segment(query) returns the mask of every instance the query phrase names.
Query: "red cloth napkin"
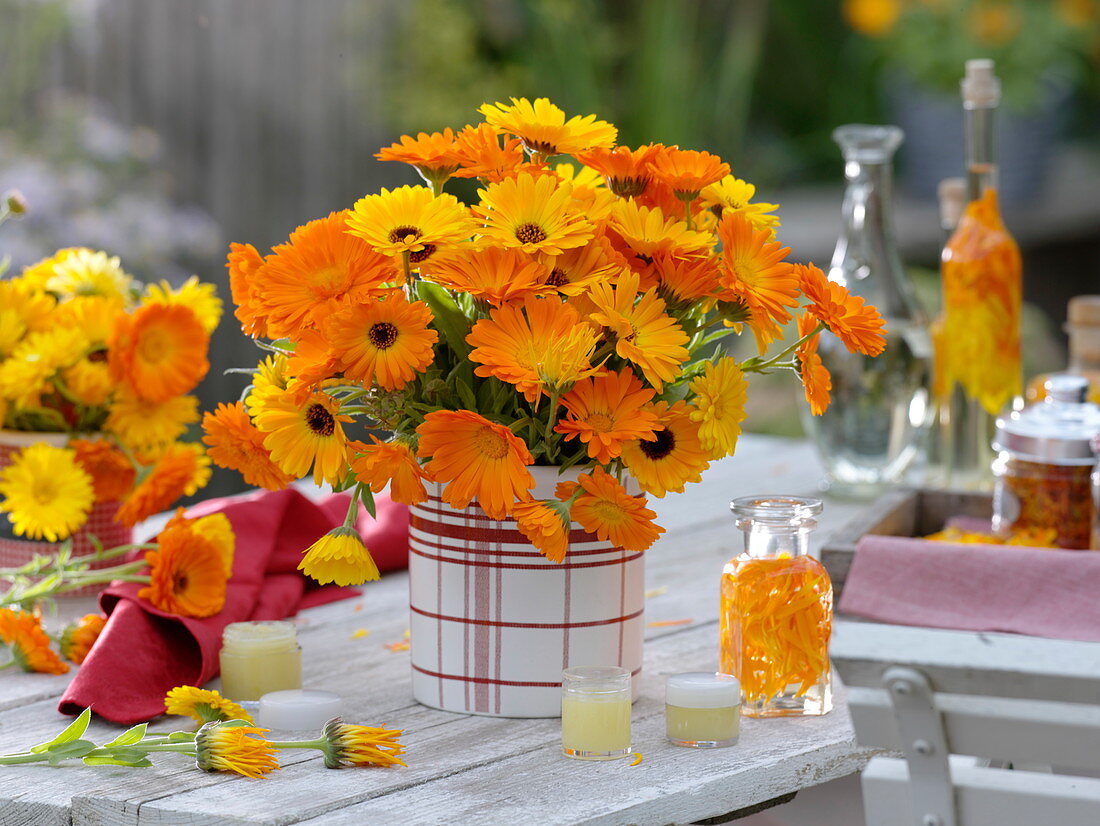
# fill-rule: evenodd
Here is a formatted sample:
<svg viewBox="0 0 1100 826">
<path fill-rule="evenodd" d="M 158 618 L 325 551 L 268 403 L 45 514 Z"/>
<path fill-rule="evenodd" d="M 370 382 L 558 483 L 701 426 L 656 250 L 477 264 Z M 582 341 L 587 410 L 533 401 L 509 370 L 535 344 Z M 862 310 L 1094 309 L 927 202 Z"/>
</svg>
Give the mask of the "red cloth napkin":
<svg viewBox="0 0 1100 826">
<path fill-rule="evenodd" d="M 224 609 L 214 617 L 198 619 L 169 615 L 136 596 L 142 585 L 135 583 L 115 583 L 102 594 L 99 604 L 109 616 L 103 632 L 59 702 L 59 712 L 74 715 L 88 707 L 106 719 L 127 725 L 147 720 L 164 712 L 163 697 L 169 689 L 179 685 L 200 686 L 218 674 L 222 631 L 227 624 L 240 621 L 282 619 L 308 607 L 358 595 L 358 589 L 316 585 L 297 570 L 304 549 L 345 519 L 349 500 L 347 494 L 334 495 L 315 503 L 293 489 L 206 501 L 188 512 L 189 517 L 221 511 L 229 518 L 236 536 L 236 551 Z M 408 509 L 383 495 L 377 497 L 377 521 L 361 511 L 357 527 L 382 572 L 408 567 Z"/>
<path fill-rule="evenodd" d="M 839 612 L 890 623 L 961 630 L 1005 632 L 1082 641 L 1100 641 L 1100 553 L 1019 547 L 949 543 L 905 537 L 868 535 L 860 539 L 839 605 Z"/>
</svg>

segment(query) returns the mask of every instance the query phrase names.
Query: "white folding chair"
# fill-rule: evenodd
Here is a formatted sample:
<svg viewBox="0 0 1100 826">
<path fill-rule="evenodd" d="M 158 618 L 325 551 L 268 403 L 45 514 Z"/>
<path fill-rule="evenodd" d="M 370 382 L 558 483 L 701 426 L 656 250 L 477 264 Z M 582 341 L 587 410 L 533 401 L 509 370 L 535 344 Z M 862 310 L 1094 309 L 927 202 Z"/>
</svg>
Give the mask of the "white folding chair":
<svg viewBox="0 0 1100 826">
<path fill-rule="evenodd" d="M 986 633 L 950 631 L 843 621 L 836 623 L 830 654 L 844 685 L 858 743 L 904 754 L 904 758 L 878 756 L 863 771 L 861 780 L 867 826 L 1100 826 L 1100 779 L 1065 772 L 1100 773 L 1100 644 Z"/>
</svg>

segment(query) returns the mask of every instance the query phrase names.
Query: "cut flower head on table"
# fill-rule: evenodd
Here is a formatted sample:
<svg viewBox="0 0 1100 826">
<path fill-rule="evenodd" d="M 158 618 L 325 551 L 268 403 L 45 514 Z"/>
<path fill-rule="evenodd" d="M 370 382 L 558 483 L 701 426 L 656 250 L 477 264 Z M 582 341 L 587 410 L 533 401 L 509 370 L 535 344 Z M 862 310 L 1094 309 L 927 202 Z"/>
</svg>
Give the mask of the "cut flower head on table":
<svg viewBox="0 0 1100 826">
<path fill-rule="evenodd" d="M 360 501 L 372 512 L 373 494 L 388 486 L 392 499 L 412 505 L 428 498 L 428 483 L 441 484 L 443 501 L 458 509 L 477 503 L 492 519 L 515 518 L 519 530 L 552 561 L 567 557 L 570 520 L 630 550 L 645 550 L 662 532 L 644 498 L 628 494 L 627 476 L 652 497 L 685 490 L 713 461 L 735 453 L 752 374 L 784 369 L 811 380 L 806 394 L 817 414 L 828 404 L 829 380 L 819 362 L 808 365 L 818 333 L 828 328 L 852 350 L 875 356 L 886 347 L 882 315 L 813 267 L 790 263 L 774 204 L 751 202 L 756 190 L 717 155 L 669 146 L 616 147 L 617 129 L 594 115 L 570 117 L 547 99 L 513 99 L 480 107 L 486 122 L 430 135 L 405 136 L 377 156 L 413 166 L 424 183 L 366 195 L 348 209 L 309 221 L 266 255 L 245 244 L 232 244 L 228 264 L 237 318 L 267 353 L 241 403 L 209 413 L 203 424 L 213 460 L 270 489 L 306 475 L 353 493 L 346 525 L 311 549 L 302 566 L 320 581 L 361 582 L 378 576 L 368 551 L 348 539 Z M 535 499 L 532 464 L 579 469 L 577 483 L 558 485 L 557 499 Z M 724 338 L 751 332 L 760 354 L 742 362 L 726 354 Z M 477 201 L 467 205 L 445 190 L 451 178 L 478 178 Z M 798 317 L 798 340 L 770 355 L 769 348 Z M 389 440 L 358 435 L 357 431 L 388 431 Z"/>
</svg>

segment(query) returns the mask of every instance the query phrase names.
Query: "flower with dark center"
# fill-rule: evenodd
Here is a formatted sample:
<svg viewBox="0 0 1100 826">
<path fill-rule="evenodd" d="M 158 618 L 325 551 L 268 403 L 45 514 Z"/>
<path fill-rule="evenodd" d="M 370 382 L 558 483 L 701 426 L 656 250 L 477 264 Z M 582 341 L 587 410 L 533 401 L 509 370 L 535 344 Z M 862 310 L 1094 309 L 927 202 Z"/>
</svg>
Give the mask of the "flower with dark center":
<svg viewBox="0 0 1100 826">
<path fill-rule="evenodd" d="M 398 336 L 398 330 L 396 326 L 389 322 L 379 322 L 372 325 L 368 332 L 368 337 L 371 343 L 378 349 L 388 349 L 394 345 Z"/>
<path fill-rule="evenodd" d="M 307 408 L 305 414 L 306 421 L 310 429 L 315 433 L 321 436 L 330 436 L 334 433 L 335 427 L 335 420 L 332 414 L 322 404 L 314 403 Z"/>
<path fill-rule="evenodd" d="M 638 445 L 643 454 L 650 459 L 656 461 L 667 457 L 674 450 L 676 441 L 672 431 L 666 428 L 654 432 L 655 439 L 652 441 L 639 441 Z"/>
<path fill-rule="evenodd" d="M 536 224 L 530 223 L 520 225 L 516 228 L 515 233 L 516 238 L 521 242 L 527 244 L 536 244 L 546 240 L 547 236 L 544 230 Z"/>
</svg>

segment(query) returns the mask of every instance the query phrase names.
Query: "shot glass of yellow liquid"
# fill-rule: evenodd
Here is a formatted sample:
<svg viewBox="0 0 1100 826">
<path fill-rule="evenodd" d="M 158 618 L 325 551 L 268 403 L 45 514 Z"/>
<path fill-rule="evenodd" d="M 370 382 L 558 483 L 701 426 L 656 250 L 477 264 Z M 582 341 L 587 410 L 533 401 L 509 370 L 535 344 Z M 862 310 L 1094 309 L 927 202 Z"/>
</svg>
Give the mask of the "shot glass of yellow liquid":
<svg viewBox="0 0 1100 826">
<path fill-rule="evenodd" d="M 711 748 L 729 746 L 738 742 L 740 726 L 740 684 L 736 677 L 727 674 L 708 672 L 688 672 L 669 676 L 666 685 L 666 732 L 668 740 L 674 745 L 698 748 Z"/>
<path fill-rule="evenodd" d="M 623 757 L 632 753 L 631 738 L 631 675 L 626 669 L 612 666 L 571 667 L 563 671 L 562 694 L 562 741 L 563 753 L 570 758 L 592 760 L 609 760 Z"/>
</svg>

